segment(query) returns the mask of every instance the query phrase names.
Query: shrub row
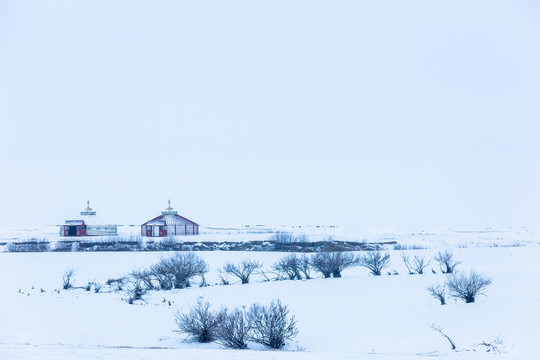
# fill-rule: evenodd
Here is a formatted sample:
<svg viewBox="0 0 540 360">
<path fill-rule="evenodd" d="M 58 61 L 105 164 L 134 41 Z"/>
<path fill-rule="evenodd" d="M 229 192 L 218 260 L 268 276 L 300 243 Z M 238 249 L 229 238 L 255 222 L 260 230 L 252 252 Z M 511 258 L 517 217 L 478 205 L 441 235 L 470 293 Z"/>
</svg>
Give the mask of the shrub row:
<svg viewBox="0 0 540 360">
<path fill-rule="evenodd" d="M 272 349 L 280 349 L 285 346 L 286 342 L 296 336 L 298 332 L 294 316 L 288 317 L 289 311 L 287 307 L 281 304 L 280 300 L 272 301 L 269 306 L 253 304 L 248 308 L 235 308 L 231 310 L 223 308 L 219 311 L 213 311 L 210 304 L 200 297 L 196 305 L 186 312 L 177 312 L 175 319 L 178 328 L 176 332 L 188 335 L 186 340 L 204 343 L 215 341 L 227 348 L 246 349 L 250 341 L 261 344 Z"/>
</svg>

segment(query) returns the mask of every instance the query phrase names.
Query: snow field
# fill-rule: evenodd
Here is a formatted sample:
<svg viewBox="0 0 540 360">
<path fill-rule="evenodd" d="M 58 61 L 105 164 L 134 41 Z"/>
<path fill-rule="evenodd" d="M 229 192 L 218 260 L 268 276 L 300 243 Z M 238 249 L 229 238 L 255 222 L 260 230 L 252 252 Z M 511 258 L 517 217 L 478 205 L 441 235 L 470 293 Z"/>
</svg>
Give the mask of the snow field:
<svg viewBox="0 0 540 360">
<path fill-rule="evenodd" d="M 251 283 L 167 291 L 151 291 L 144 301 L 131 306 L 121 299 L 126 296 L 121 293 L 93 293 L 79 289 L 55 292 L 60 287 L 64 271 L 69 268 L 76 268 L 75 286 L 84 286 L 89 280 L 101 282 L 153 264 L 162 256 L 168 256 L 172 253 L 0 253 L 0 293 L 4 309 L 0 314 L 0 354 L 11 352 L 31 358 L 34 351 L 20 344 L 36 345 L 47 354 L 67 354 L 74 351 L 83 358 L 95 354 L 100 358 L 107 358 L 106 352 L 120 356 L 134 353 L 120 347 L 171 348 L 196 353 L 202 359 L 224 353 L 229 358 L 250 358 L 251 351 L 221 350 L 218 344 L 197 344 L 181 342 L 182 336 L 174 333 L 174 314 L 177 309 L 187 309 L 201 296 L 217 307 L 249 306 L 253 302 L 267 303 L 278 297 L 298 320 L 299 336 L 281 353 L 256 351 L 257 357 L 275 353 L 275 358 L 294 359 L 310 354 L 316 358 L 345 358 L 373 354 L 380 358 L 408 358 L 434 356 L 483 358 L 487 353 L 467 351 L 451 352 L 448 341 L 428 327 L 433 323 L 440 325 L 455 342 L 460 350 L 473 350 L 478 342 L 491 341 L 500 336 L 505 342 L 506 352 L 497 357 L 532 359 L 540 357 L 538 346 L 540 314 L 540 291 L 537 285 L 540 272 L 539 247 L 510 247 L 506 248 L 472 248 L 454 249 L 455 258 L 464 261 L 457 269 L 481 271 L 494 280 L 485 297 L 480 296 L 475 304 L 450 301 L 443 307 L 424 290 L 434 282 L 444 282 L 445 274 L 431 274 L 431 267 L 440 272 L 433 260 L 425 275 L 408 275 L 399 255 L 402 251 L 390 251 L 392 256 L 390 270 L 397 270 L 401 275 L 372 277 L 364 267 L 345 270 L 341 279 L 316 279 L 305 281 L 262 282 L 256 276 Z M 267 269 L 284 253 L 218 252 L 196 252 L 212 265 L 206 278 L 209 284 L 217 283 L 217 269 L 227 261 L 238 261 L 247 257 L 260 260 Z M 432 257 L 438 250 L 408 250 L 408 254 Z M 175 350 L 154 350 L 164 355 Z M 251 349 L 260 350 L 258 346 L 252 344 Z"/>
</svg>

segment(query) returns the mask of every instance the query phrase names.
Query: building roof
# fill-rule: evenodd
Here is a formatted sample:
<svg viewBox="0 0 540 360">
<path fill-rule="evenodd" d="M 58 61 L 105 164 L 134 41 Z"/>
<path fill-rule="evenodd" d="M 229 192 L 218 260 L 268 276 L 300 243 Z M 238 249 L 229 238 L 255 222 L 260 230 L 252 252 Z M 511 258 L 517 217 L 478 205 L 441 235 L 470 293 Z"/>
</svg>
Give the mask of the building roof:
<svg viewBox="0 0 540 360">
<path fill-rule="evenodd" d="M 177 225 L 183 226 L 181 225 L 194 225 L 198 226 L 198 224 L 192 221 L 177 214 L 177 210 L 175 212 L 171 206 L 171 201 L 169 198 L 168 202 L 169 206 L 162 213 L 162 215 L 152 219 L 141 225 L 157 225 L 161 226 L 172 225 L 178 226 Z"/>
<path fill-rule="evenodd" d="M 83 220 L 66 220 L 65 223 L 65 225 L 69 225 L 73 226 L 80 225 L 85 225 L 85 224 Z"/>
<path fill-rule="evenodd" d="M 192 221 L 177 214 L 163 214 L 159 216 L 150 220 L 142 225 L 158 225 L 162 226 L 169 225 L 194 225 L 198 226 L 198 224 Z"/>
</svg>

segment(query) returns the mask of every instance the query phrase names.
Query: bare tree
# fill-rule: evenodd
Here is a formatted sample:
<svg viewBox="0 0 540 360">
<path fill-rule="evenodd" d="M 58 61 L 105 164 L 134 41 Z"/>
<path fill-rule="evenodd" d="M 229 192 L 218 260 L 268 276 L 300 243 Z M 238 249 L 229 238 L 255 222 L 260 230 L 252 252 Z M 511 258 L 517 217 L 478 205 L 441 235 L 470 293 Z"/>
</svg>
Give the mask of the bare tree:
<svg viewBox="0 0 540 360">
<path fill-rule="evenodd" d="M 335 278 L 341 277 L 341 273 L 346 269 L 357 265 L 357 259 L 352 253 L 348 252 L 317 252 L 311 259 L 311 266 L 317 271 L 321 272 L 325 278 L 329 278 L 331 276 Z"/>
<path fill-rule="evenodd" d="M 492 280 L 472 270 L 468 274 L 464 273 L 457 274 L 453 274 L 447 279 L 446 284 L 449 290 L 450 295 L 456 298 L 464 300 L 467 303 L 473 303 L 478 295 L 485 295 L 485 291 L 491 283 Z"/>
<path fill-rule="evenodd" d="M 296 336 L 298 332 L 294 316 L 288 317 L 289 309 L 284 305 L 278 300 L 272 302 L 268 307 L 257 304 L 252 304 L 247 314 L 248 321 L 251 323 L 252 329 L 250 336 L 250 340 L 274 349 L 279 349 L 285 346 L 286 342 Z"/>
<path fill-rule="evenodd" d="M 451 346 L 452 350 L 455 350 L 456 348 L 455 342 L 447 335 L 441 330 L 443 330 L 442 327 L 438 326 L 439 325 L 432 324 L 431 327 L 432 329 L 440 334 L 448 340 Z"/>
<path fill-rule="evenodd" d="M 68 290 L 73 288 L 73 278 L 75 274 L 75 270 L 73 269 L 69 269 L 67 270 L 66 270 L 63 276 L 63 288 L 64 290 Z"/>
<path fill-rule="evenodd" d="M 244 309 L 235 308 L 235 309 L 231 311 L 223 310 L 222 317 L 217 327 L 216 336 L 216 341 L 227 348 L 240 349 L 246 349 L 249 339 L 249 335 L 251 331 L 251 324 Z"/>
<path fill-rule="evenodd" d="M 199 298 L 196 305 L 190 309 L 188 313 L 178 312 L 177 313 L 175 318 L 178 328 L 175 332 L 187 334 L 187 340 L 196 342 L 205 343 L 213 341 L 216 339 L 219 325 L 223 318 L 223 310 L 219 312 L 211 311 L 209 302 L 204 302 L 202 298 Z"/>
<path fill-rule="evenodd" d="M 427 289 L 431 296 L 439 300 L 442 306 L 446 304 L 446 286 L 444 285 L 438 284 L 436 285 L 432 285 L 429 287 Z"/>
<path fill-rule="evenodd" d="M 224 265 L 223 268 L 218 270 L 218 272 L 223 273 L 229 274 L 237 277 L 241 280 L 242 284 L 248 284 L 251 275 L 258 270 L 262 268 L 262 263 L 257 261 L 248 259 L 244 259 L 244 260 L 237 264 L 229 262 Z"/>
<path fill-rule="evenodd" d="M 446 250 L 443 252 L 439 252 L 435 257 L 435 261 L 439 262 L 440 268 L 442 273 L 447 273 L 445 274 L 453 273 L 455 269 L 461 262 L 462 261 L 458 261 L 454 260 L 452 251 Z"/>
<path fill-rule="evenodd" d="M 390 255 L 387 253 L 382 254 L 381 252 L 377 251 L 369 251 L 364 255 L 358 256 L 358 264 L 369 269 L 371 273 L 376 276 L 380 276 L 383 269 L 389 266 Z"/>
</svg>

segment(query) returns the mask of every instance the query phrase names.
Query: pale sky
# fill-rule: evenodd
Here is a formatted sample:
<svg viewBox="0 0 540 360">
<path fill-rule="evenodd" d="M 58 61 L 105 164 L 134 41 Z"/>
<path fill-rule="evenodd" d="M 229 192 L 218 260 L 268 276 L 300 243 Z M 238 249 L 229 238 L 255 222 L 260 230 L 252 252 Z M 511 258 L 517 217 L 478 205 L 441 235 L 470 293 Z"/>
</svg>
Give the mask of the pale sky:
<svg viewBox="0 0 540 360">
<path fill-rule="evenodd" d="M 0 0 L 0 227 L 19 227 L 58 224 L 82 211 L 88 198 L 100 215 L 118 224 L 139 224 L 161 213 L 170 197 L 179 213 L 201 224 L 309 224 L 407 228 L 430 226 L 459 227 L 540 226 L 540 1 L 400 1 L 144 1 Z"/>
</svg>

